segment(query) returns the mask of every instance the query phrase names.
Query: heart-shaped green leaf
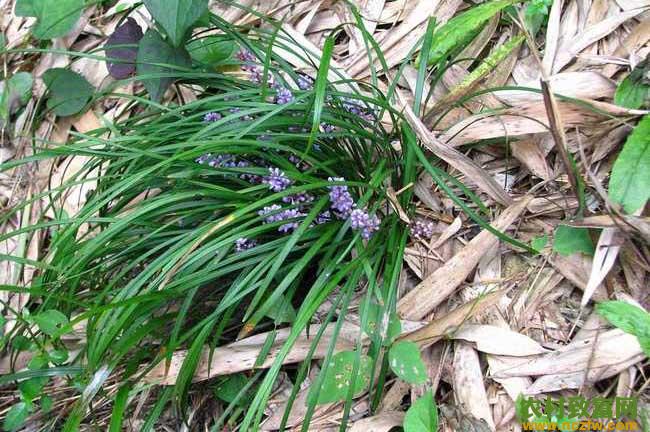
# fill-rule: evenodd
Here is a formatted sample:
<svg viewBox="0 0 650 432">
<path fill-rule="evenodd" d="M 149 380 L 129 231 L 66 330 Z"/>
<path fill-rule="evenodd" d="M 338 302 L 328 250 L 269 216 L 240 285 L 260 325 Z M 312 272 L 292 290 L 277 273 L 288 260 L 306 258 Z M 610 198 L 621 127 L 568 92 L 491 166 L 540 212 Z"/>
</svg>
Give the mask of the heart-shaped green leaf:
<svg viewBox="0 0 650 432">
<path fill-rule="evenodd" d="M 639 123 L 627 139 L 622 150 L 613 166 L 609 186 L 609 195 L 613 201 L 622 205 L 625 212 L 632 213 L 643 206 L 650 197 L 650 115 L 646 115 Z"/>
<path fill-rule="evenodd" d="M 580 252 L 590 255 L 593 255 L 595 249 L 589 233 L 589 229 L 585 228 L 573 227 L 561 224 L 556 228 L 554 235 L 553 250 L 564 256 L 568 256 Z"/>
<path fill-rule="evenodd" d="M 192 26 L 208 9 L 208 0 L 144 0 L 144 4 L 156 21 L 163 27 L 171 42 L 176 47 L 180 47 L 185 40 L 186 35 L 188 31 Z"/>
<path fill-rule="evenodd" d="M 94 89 L 90 83 L 81 75 L 72 71 L 61 68 L 53 68 L 45 72 L 43 76 L 44 81 L 50 91 L 50 96 L 47 102 L 47 107 L 52 110 L 59 116 L 68 116 L 76 114 L 83 110 L 86 105 L 93 95 Z"/>
<path fill-rule="evenodd" d="M 16 16 L 31 17 L 35 17 L 36 15 L 34 9 L 34 0 L 16 0 L 15 5 L 14 13 Z"/>
<path fill-rule="evenodd" d="M 37 315 L 33 316 L 34 321 L 38 326 L 43 333 L 50 335 L 52 335 L 59 331 L 60 327 L 68 323 L 68 319 L 64 314 L 59 311 L 55 310 L 47 310 L 42 312 Z"/>
<path fill-rule="evenodd" d="M 408 341 L 394 343 L 389 352 L 389 364 L 394 373 L 400 378 L 409 383 L 414 384 L 421 384 L 425 382 L 427 378 L 426 369 L 420 355 L 420 351 L 418 347 L 414 342 Z"/>
<path fill-rule="evenodd" d="M 40 0 L 33 2 L 33 11 L 38 20 L 36 26 L 33 30 L 33 35 L 39 39 L 50 39 L 60 37 L 66 35 L 74 26 L 80 17 L 84 7 L 84 0 Z"/>
<path fill-rule="evenodd" d="M 318 400 L 318 404 L 328 403 L 345 400 L 354 380 L 354 387 L 353 394 L 356 395 L 362 392 L 368 387 L 370 379 L 370 372 L 371 366 L 369 357 L 365 355 L 361 355 L 360 362 L 357 374 L 353 374 L 355 361 L 358 354 L 352 351 L 343 351 L 333 356 L 327 369 L 319 395 Z"/>
<path fill-rule="evenodd" d="M 152 100 L 157 101 L 161 100 L 164 93 L 174 80 L 174 69 L 167 66 L 175 66 L 188 67 L 192 64 L 188 52 L 183 48 L 175 48 L 165 42 L 156 30 L 148 30 L 140 41 L 137 57 L 137 72 L 141 80 L 148 91 Z"/>
<path fill-rule="evenodd" d="M 431 391 L 429 390 L 420 398 L 415 401 L 408 410 L 404 419 L 404 432 L 436 432 L 438 427 L 438 415 L 436 406 Z"/>
<path fill-rule="evenodd" d="M 210 66 L 218 64 L 231 58 L 237 47 L 235 43 L 232 40 L 221 35 L 211 35 L 209 36 L 193 40 L 187 44 L 187 49 L 194 61 Z"/>
</svg>

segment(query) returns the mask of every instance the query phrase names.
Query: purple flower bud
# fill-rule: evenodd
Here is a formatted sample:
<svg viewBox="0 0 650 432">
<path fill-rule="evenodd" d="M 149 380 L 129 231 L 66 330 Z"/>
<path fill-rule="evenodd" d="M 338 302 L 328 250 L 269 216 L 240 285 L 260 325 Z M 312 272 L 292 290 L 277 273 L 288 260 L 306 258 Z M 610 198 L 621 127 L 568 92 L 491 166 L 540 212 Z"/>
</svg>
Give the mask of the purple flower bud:
<svg viewBox="0 0 650 432">
<path fill-rule="evenodd" d="M 265 218 L 265 224 L 273 223 L 306 216 L 305 214 L 296 209 L 290 209 L 282 210 L 281 206 L 274 204 L 274 205 L 265 207 L 257 213 Z M 296 229 L 300 223 L 299 221 L 292 221 L 282 225 L 278 229 L 277 231 L 285 233 Z"/>
<path fill-rule="evenodd" d="M 302 90 L 309 90 L 313 88 L 314 80 L 310 77 L 307 75 L 303 74 L 299 74 L 297 81 L 297 83 L 298 87 Z"/>
<path fill-rule="evenodd" d="M 354 209 L 350 214 L 351 227 L 356 230 L 360 230 L 362 238 L 367 239 L 371 238 L 374 233 L 379 229 L 380 220 L 377 216 L 368 214 L 367 211 L 360 209 Z"/>
<path fill-rule="evenodd" d="M 329 124 L 325 123 L 321 123 L 321 127 L 324 133 L 332 133 L 336 131 L 336 126 Z"/>
<path fill-rule="evenodd" d="M 331 221 L 331 215 L 330 211 L 327 210 L 322 212 L 316 217 L 315 222 L 317 224 L 322 224 L 327 223 Z"/>
<path fill-rule="evenodd" d="M 250 51 L 246 49 L 242 49 L 237 52 L 235 56 L 238 60 L 242 62 L 241 69 L 244 70 L 251 70 L 255 67 L 252 65 L 258 61 L 254 54 Z"/>
<path fill-rule="evenodd" d="M 283 197 L 282 200 L 283 202 L 288 203 L 295 205 L 305 204 L 313 201 L 315 197 L 305 192 L 301 192 Z"/>
<path fill-rule="evenodd" d="M 421 219 L 419 219 L 411 224 L 410 229 L 413 236 L 419 239 L 428 239 L 432 238 L 434 226 L 433 222 Z"/>
<path fill-rule="evenodd" d="M 221 113 L 215 112 L 209 112 L 204 115 L 203 120 L 205 123 L 214 122 L 220 120 L 222 117 Z"/>
<path fill-rule="evenodd" d="M 276 168 L 268 168 L 269 172 L 269 175 L 264 177 L 263 183 L 268 185 L 270 189 L 275 192 L 279 192 L 284 190 L 292 184 L 292 181 L 288 178 L 284 172 L 279 169 L 280 168 L 274 167 Z"/>
<path fill-rule="evenodd" d="M 281 105 L 287 104 L 293 101 L 294 97 L 292 93 L 289 89 L 284 87 L 278 86 L 276 90 L 275 102 L 276 104 Z"/>
<path fill-rule="evenodd" d="M 341 219 L 345 219 L 351 212 L 355 205 L 354 201 L 346 185 L 336 185 L 327 187 L 329 190 L 330 206 L 334 211 L 335 215 Z M 332 182 L 337 181 L 344 181 L 344 179 L 340 177 L 329 177 L 328 181 Z"/>
<path fill-rule="evenodd" d="M 239 253 L 257 246 L 257 243 L 254 239 L 240 238 L 235 241 L 235 251 Z"/>
</svg>

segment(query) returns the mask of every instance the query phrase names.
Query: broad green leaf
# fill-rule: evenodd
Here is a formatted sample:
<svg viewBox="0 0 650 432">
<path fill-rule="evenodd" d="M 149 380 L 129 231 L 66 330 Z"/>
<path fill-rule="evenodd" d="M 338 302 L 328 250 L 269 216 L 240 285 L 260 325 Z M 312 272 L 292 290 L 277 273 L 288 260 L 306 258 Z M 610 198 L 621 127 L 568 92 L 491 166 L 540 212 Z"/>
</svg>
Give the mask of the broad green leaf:
<svg viewBox="0 0 650 432">
<path fill-rule="evenodd" d="M 37 24 L 33 30 L 34 37 L 41 39 L 52 39 L 66 35 L 74 26 L 80 17 L 84 7 L 84 0 L 39 0 L 33 2 L 33 7 L 34 13 L 37 18 Z"/>
<path fill-rule="evenodd" d="M 34 8 L 34 0 L 16 0 L 14 12 L 16 16 L 31 17 L 35 17 L 36 15 Z"/>
<path fill-rule="evenodd" d="M 59 331 L 61 326 L 68 323 L 68 319 L 64 314 L 59 311 L 55 310 L 47 310 L 34 316 L 33 315 L 33 319 L 43 333 L 50 335 L 54 334 Z"/>
<path fill-rule="evenodd" d="M 372 303 L 366 304 L 364 301 L 361 305 L 360 311 L 361 321 L 363 325 L 363 331 L 369 336 L 374 336 L 377 332 L 382 311 L 380 306 L 376 303 Z"/>
<path fill-rule="evenodd" d="M 35 377 L 20 382 L 18 386 L 19 390 L 24 401 L 31 402 L 42 393 L 43 388 L 47 383 L 50 377 Z"/>
<path fill-rule="evenodd" d="M 637 337 L 642 348 L 645 354 L 650 356 L 650 314 L 644 310 L 634 305 L 621 301 L 609 301 L 599 303 L 596 307 L 596 312 L 613 325 L 618 328 Z"/>
<path fill-rule="evenodd" d="M 553 246 L 553 251 L 565 256 L 567 256 L 581 252 L 592 256 L 595 250 L 592 239 L 589 235 L 589 228 L 583 228 L 573 227 L 566 225 L 559 225 L 555 230 Z"/>
<path fill-rule="evenodd" d="M 426 368 L 421 357 L 418 345 L 410 341 L 403 341 L 395 343 L 390 349 L 389 354 L 389 364 L 391 369 L 398 377 L 411 384 L 423 384 L 427 379 L 427 375 Z"/>
<path fill-rule="evenodd" d="M 404 432 L 436 432 L 438 427 L 438 414 L 437 409 L 431 390 L 429 390 L 420 398 L 413 403 L 406 413 L 404 420 Z"/>
<path fill-rule="evenodd" d="M 44 81 L 50 91 L 47 107 L 60 116 L 68 116 L 76 114 L 82 111 L 92 97 L 94 92 L 94 88 L 84 77 L 77 73 L 63 68 L 53 68 L 45 72 L 43 76 Z"/>
<path fill-rule="evenodd" d="M 163 27 L 171 42 L 176 47 L 181 47 L 188 31 L 192 26 L 208 9 L 208 0 L 144 0 L 144 4 L 156 21 Z"/>
<path fill-rule="evenodd" d="M 539 254 L 547 244 L 549 238 L 547 234 L 543 235 L 538 237 L 533 238 L 531 241 L 531 247 L 537 251 Z"/>
<path fill-rule="evenodd" d="M 524 19 L 527 27 L 532 35 L 536 35 L 540 28 L 548 20 L 549 9 L 552 4 L 552 0 L 531 0 L 527 5 L 524 11 Z"/>
<path fill-rule="evenodd" d="M 31 73 L 25 72 L 18 72 L 9 79 L 2 83 L 2 92 L 0 96 L 0 119 L 8 119 L 11 114 L 28 102 L 32 95 L 32 86 L 33 82 Z"/>
<path fill-rule="evenodd" d="M 319 404 L 341 401 L 346 399 L 354 378 L 353 374 L 355 361 L 358 353 L 350 351 L 343 351 L 333 356 L 328 367 L 318 399 Z M 361 355 L 354 389 L 355 396 L 366 390 L 369 384 L 371 364 L 370 358 L 366 355 Z"/>
<path fill-rule="evenodd" d="M 31 409 L 31 405 L 26 402 L 19 402 L 11 407 L 6 414 L 3 425 L 3 431 L 15 431 L 21 428 L 29 415 Z"/>
<path fill-rule="evenodd" d="M 621 204 L 625 212 L 632 213 L 644 206 L 650 196 L 650 116 L 646 114 L 628 137 L 621 152 L 613 166 L 609 186 L 609 194 L 612 201 Z"/>
<path fill-rule="evenodd" d="M 152 100 L 156 101 L 160 101 L 164 93 L 174 80 L 174 69 L 164 65 L 188 67 L 192 64 L 188 52 L 183 48 L 175 48 L 163 41 L 160 35 L 154 30 L 148 30 L 140 41 L 137 56 L 137 71 Z M 147 78 L 146 75 L 162 75 L 158 77 Z"/>
<path fill-rule="evenodd" d="M 53 400 L 50 396 L 46 395 L 43 395 L 40 400 L 40 403 L 41 409 L 44 413 L 48 413 L 51 411 L 53 404 Z"/>
<path fill-rule="evenodd" d="M 650 104 L 650 82 L 645 78 L 645 74 L 650 71 L 650 62 L 644 61 L 635 67 L 629 75 L 621 82 L 617 88 L 614 99 L 615 103 L 621 106 L 632 109 L 639 109 L 646 105 Z"/>
<path fill-rule="evenodd" d="M 396 313 L 392 313 L 389 319 L 387 333 L 387 342 L 390 344 L 401 334 L 402 330 L 401 322 L 399 317 Z"/>
<path fill-rule="evenodd" d="M 69 354 L 67 350 L 63 349 L 58 349 L 56 350 L 50 351 L 48 354 L 49 360 L 56 365 L 60 365 L 67 361 L 69 357 Z"/>
<path fill-rule="evenodd" d="M 27 366 L 29 370 L 37 370 L 46 368 L 48 364 L 48 360 L 44 355 L 40 354 L 35 356 L 29 361 L 29 362 Z"/>
<path fill-rule="evenodd" d="M 237 47 L 235 43 L 230 39 L 220 35 L 209 35 L 211 36 L 204 37 L 190 41 L 187 45 L 187 49 L 192 59 L 199 63 L 212 66 L 225 61 L 231 58 Z"/>
<path fill-rule="evenodd" d="M 490 1 L 474 7 L 450 20 L 445 24 L 434 31 L 430 53 L 428 61 L 430 65 L 436 64 L 443 60 L 447 57 L 464 48 L 480 31 L 483 25 L 493 16 L 507 6 L 517 3 L 517 0 L 497 0 L 495 1 Z"/>
<path fill-rule="evenodd" d="M 237 374 L 229 375 L 218 380 L 214 390 L 216 397 L 228 403 L 233 403 L 249 381 L 249 380 L 244 374 L 239 373 Z M 249 388 L 246 395 L 238 399 L 238 405 L 246 406 L 249 401 L 250 397 L 254 396 L 255 392 L 255 388 Z"/>
<path fill-rule="evenodd" d="M 266 315 L 279 323 L 291 323 L 295 319 L 296 313 L 294 308 L 290 302 L 285 295 L 282 295 L 280 300 L 271 306 Z"/>
</svg>

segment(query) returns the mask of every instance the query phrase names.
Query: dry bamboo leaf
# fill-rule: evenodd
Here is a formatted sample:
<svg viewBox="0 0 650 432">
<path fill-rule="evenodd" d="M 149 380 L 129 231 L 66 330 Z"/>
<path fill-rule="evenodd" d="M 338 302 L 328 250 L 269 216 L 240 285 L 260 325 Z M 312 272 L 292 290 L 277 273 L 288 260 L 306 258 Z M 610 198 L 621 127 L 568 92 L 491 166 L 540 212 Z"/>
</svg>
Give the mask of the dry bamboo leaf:
<svg viewBox="0 0 650 432">
<path fill-rule="evenodd" d="M 548 119 L 543 101 L 532 102 L 496 114 L 482 113 L 471 116 L 460 122 L 440 136 L 439 140 L 454 147 L 480 140 L 493 138 L 527 136 L 532 133 L 543 133 L 548 132 Z M 618 116 L 631 115 L 643 115 L 646 111 L 636 110 L 630 110 L 607 103 L 583 100 L 581 104 L 561 101 L 557 104 L 565 127 L 585 127 L 598 124 L 610 119 L 610 115 Z M 589 108 L 589 104 L 594 108 Z"/>
<path fill-rule="evenodd" d="M 632 30 L 616 49 L 612 55 L 619 58 L 628 58 L 633 53 L 637 51 L 650 40 L 650 20 L 641 20 Z M 616 64 L 606 64 L 602 71 L 602 74 L 607 77 L 613 76 L 619 68 L 620 66 Z"/>
<path fill-rule="evenodd" d="M 636 336 L 628 334 L 618 329 L 614 329 L 597 335 L 592 338 L 582 340 L 578 343 L 569 345 L 551 353 L 529 358 L 525 360 L 505 357 L 501 357 L 503 364 L 501 368 L 492 371 L 493 377 L 555 376 L 555 391 L 560 389 L 567 384 L 571 388 L 579 388 L 584 382 L 585 376 L 589 384 L 615 375 L 629 366 L 641 360 L 645 357 Z M 543 382 L 544 391 L 548 391 L 549 386 L 553 386 L 553 379 L 545 378 Z M 542 384 L 535 387 L 535 383 L 532 388 L 538 391 Z"/>
<path fill-rule="evenodd" d="M 452 223 L 447 227 L 430 247 L 432 249 L 436 249 L 438 248 L 458 232 L 462 226 L 462 221 L 458 215 Z"/>
<path fill-rule="evenodd" d="M 489 354 L 513 356 L 528 356 L 550 352 L 529 337 L 505 328 L 489 325 L 464 324 L 455 332 L 450 335 L 453 339 L 461 339 L 466 341 L 475 343 L 478 351 L 484 352 Z"/>
<path fill-rule="evenodd" d="M 422 319 L 454 292 L 458 286 L 462 283 L 477 265 L 485 250 L 495 247 L 498 243 L 498 238 L 485 229 L 475 237 L 459 252 L 450 259 L 445 265 L 434 272 L 401 299 L 398 304 L 398 311 L 401 316 L 414 320 Z M 516 202 L 502 213 L 493 224 L 495 228 L 502 231 L 507 229 L 522 213 L 530 201 L 531 197 L 527 196 Z"/>
<path fill-rule="evenodd" d="M 210 350 L 207 346 L 201 355 L 194 377 L 193 382 L 206 380 L 216 376 L 230 374 L 253 369 L 256 360 L 264 345 L 269 333 L 262 333 L 238 341 L 222 347 L 217 347 L 212 353 L 210 362 Z M 187 350 L 180 350 L 173 353 L 169 367 L 163 362 L 154 367 L 144 378 L 146 382 L 165 385 L 174 385 L 183 362 L 187 354 Z M 319 329 L 311 329 L 308 337 L 304 332 L 294 344 L 290 352 L 283 360 L 283 364 L 295 363 L 304 360 L 313 342 L 313 335 L 317 333 Z M 352 349 L 357 345 L 354 341 L 360 333 L 359 327 L 345 322 L 337 339 L 336 350 Z M 278 352 L 290 333 L 290 329 L 281 329 L 276 332 L 275 340 L 269 354 L 261 367 L 266 368 L 270 366 L 277 356 Z M 328 346 L 332 339 L 335 324 L 329 324 L 323 334 L 314 353 L 313 359 L 321 358 L 326 354 Z"/>
<path fill-rule="evenodd" d="M 639 9 L 621 13 L 615 16 L 610 17 L 586 29 L 575 37 L 565 42 L 558 51 L 553 64 L 552 72 L 554 73 L 559 71 L 563 68 L 581 51 L 590 45 L 606 36 L 612 32 L 619 26 L 626 21 L 642 13 L 644 9 Z"/>
<path fill-rule="evenodd" d="M 388 432 L 394 428 L 402 426 L 405 413 L 393 411 L 391 412 L 385 412 L 369 417 L 354 422 L 348 432 Z"/>
<path fill-rule="evenodd" d="M 612 268 L 615 262 L 621 248 L 622 240 L 620 237 L 618 228 L 606 228 L 600 234 L 593 260 L 591 272 L 581 300 L 581 307 L 585 307 L 595 292 L 598 287 Z"/>
<path fill-rule="evenodd" d="M 515 402 L 520 395 L 525 393 L 532 383 L 531 379 L 527 377 L 520 377 L 498 378 L 491 376 L 492 379 L 502 385 L 509 397 Z M 500 357 L 491 355 L 486 356 L 490 370 L 496 370 L 501 368 L 504 364 L 500 361 Z"/>
<path fill-rule="evenodd" d="M 547 164 L 545 155 L 535 139 L 528 139 L 515 142 L 511 144 L 512 155 L 529 169 L 532 174 L 545 180 L 550 180 L 552 177 L 552 170 Z"/>
<path fill-rule="evenodd" d="M 423 345 L 430 345 L 447 336 L 459 326 L 468 320 L 471 316 L 479 314 L 496 304 L 508 290 L 504 289 L 487 294 L 477 299 L 467 303 L 455 309 L 451 312 L 444 316 L 431 322 L 420 329 L 402 336 L 401 339 L 413 341 Z"/>
<path fill-rule="evenodd" d="M 435 138 L 432 134 L 414 113 L 408 105 L 404 105 L 403 109 L 407 121 L 423 144 L 426 147 L 437 156 L 464 174 L 482 190 L 495 200 L 504 205 L 508 205 L 512 204 L 512 199 L 505 191 L 502 186 L 497 183 L 495 179 L 468 157 Z"/>
<path fill-rule="evenodd" d="M 455 349 L 453 365 L 453 382 L 454 396 L 457 404 L 461 409 L 476 418 L 485 420 L 491 430 L 495 431 L 495 426 L 484 385 L 482 372 L 477 353 L 468 343 L 458 342 L 455 345 Z"/>
<path fill-rule="evenodd" d="M 559 0 L 557 1 L 553 1 L 549 15 L 546 33 L 544 56 L 542 60 L 542 66 L 547 74 L 550 74 L 552 69 L 553 65 L 558 49 L 560 34 L 560 24 L 564 0 Z M 539 78 L 539 70 L 534 78 L 536 82 Z"/>
</svg>

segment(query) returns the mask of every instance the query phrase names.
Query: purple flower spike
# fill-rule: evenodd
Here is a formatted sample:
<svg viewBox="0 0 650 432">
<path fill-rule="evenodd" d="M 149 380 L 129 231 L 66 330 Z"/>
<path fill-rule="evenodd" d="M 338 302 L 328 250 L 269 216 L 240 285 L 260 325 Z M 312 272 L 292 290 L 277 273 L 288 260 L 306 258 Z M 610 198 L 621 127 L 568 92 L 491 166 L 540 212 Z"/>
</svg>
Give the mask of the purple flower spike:
<svg viewBox="0 0 650 432">
<path fill-rule="evenodd" d="M 235 251 L 238 252 L 242 252 L 257 246 L 257 242 L 254 239 L 240 238 L 235 241 Z"/>
<path fill-rule="evenodd" d="M 275 192 L 279 192 L 284 190 L 292 184 L 292 182 L 286 175 L 283 171 L 276 167 L 277 168 L 268 168 L 269 172 L 268 176 L 264 177 L 263 183 L 268 185 L 270 189 Z"/>
<path fill-rule="evenodd" d="M 428 239 L 432 238 L 434 226 L 433 222 L 424 220 L 423 219 L 419 219 L 412 223 L 410 229 L 413 236 L 419 239 Z"/>
<path fill-rule="evenodd" d="M 293 101 L 294 97 L 291 91 L 287 88 L 278 86 L 276 92 L 275 103 L 279 105 L 282 105 L 287 104 Z"/>
<path fill-rule="evenodd" d="M 203 120 L 205 123 L 214 122 L 219 120 L 223 117 L 222 116 L 220 113 L 216 112 L 209 112 L 204 115 Z"/>
<path fill-rule="evenodd" d="M 355 205 L 354 201 L 346 185 L 337 185 L 328 187 L 330 191 L 329 194 L 331 204 L 330 205 L 334 211 L 336 216 L 342 219 L 346 218 L 350 213 Z M 344 178 L 338 177 L 329 177 L 328 181 L 332 182 L 337 181 L 344 181 Z"/>
<path fill-rule="evenodd" d="M 361 230 L 361 234 L 362 238 L 366 239 L 370 239 L 374 233 L 379 229 L 380 220 L 377 216 L 368 214 L 367 211 L 359 209 L 354 209 L 350 215 L 351 227 L 356 230 Z"/>
<path fill-rule="evenodd" d="M 281 211 L 282 207 L 276 204 L 265 207 L 257 213 L 265 218 L 265 223 L 268 224 L 306 216 L 305 214 L 296 209 L 289 209 Z M 277 231 L 285 233 L 292 231 L 298 227 L 300 223 L 299 221 L 291 221 L 280 226 Z"/>
</svg>

